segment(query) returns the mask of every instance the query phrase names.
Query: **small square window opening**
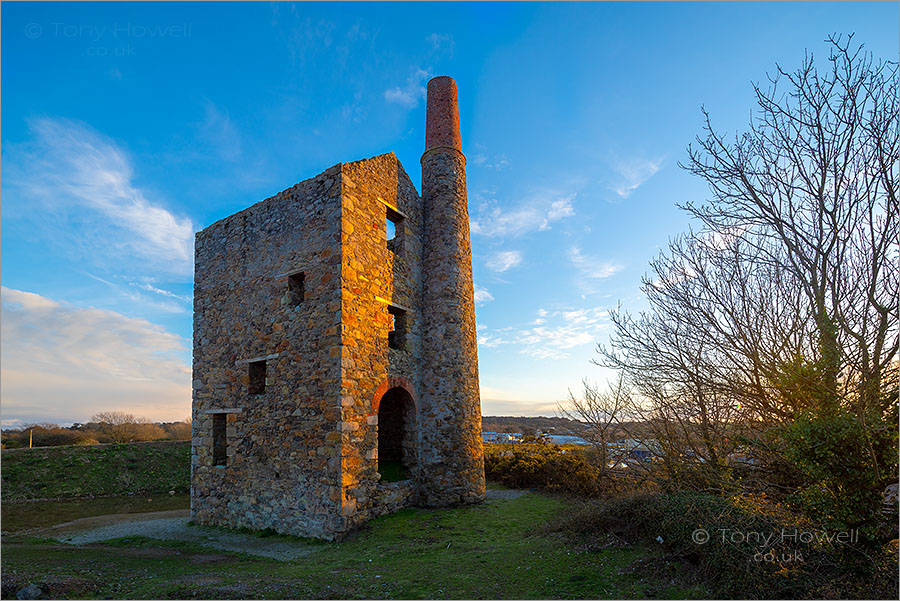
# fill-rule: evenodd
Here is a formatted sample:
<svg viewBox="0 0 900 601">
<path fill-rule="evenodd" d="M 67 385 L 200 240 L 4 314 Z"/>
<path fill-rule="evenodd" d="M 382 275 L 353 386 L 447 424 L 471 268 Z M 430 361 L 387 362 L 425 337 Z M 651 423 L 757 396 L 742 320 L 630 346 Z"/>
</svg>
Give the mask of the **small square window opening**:
<svg viewBox="0 0 900 601">
<path fill-rule="evenodd" d="M 401 350 L 405 348 L 406 328 L 406 311 L 393 306 L 389 306 L 388 310 L 391 317 L 391 326 L 388 337 L 389 348 Z"/>
</svg>

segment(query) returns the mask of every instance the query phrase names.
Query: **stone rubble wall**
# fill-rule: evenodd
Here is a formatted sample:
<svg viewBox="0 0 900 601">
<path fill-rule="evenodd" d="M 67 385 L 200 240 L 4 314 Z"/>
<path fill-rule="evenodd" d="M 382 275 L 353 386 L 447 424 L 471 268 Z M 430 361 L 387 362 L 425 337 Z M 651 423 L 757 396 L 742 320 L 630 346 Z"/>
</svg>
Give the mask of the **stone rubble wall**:
<svg viewBox="0 0 900 601">
<path fill-rule="evenodd" d="M 260 529 L 271 528 L 283 533 L 328 537 L 345 528 L 341 514 L 341 432 L 334 426 L 341 423 L 341 164 L 214 224 L 196 235 L 195 275 L 192 476 L 192 519 L 201 524 Z M 212 413 L 227 412 L 227 466 L 212 466 Z M 249 394 L 248 358 L 267 358 L 265 394 Z M 285 274 L 299 270 L 305 272 L 304 301 L 294 307 Z"/>
<path fill-rule="evenodd" d="M 420 463 L 422 476 L 418 501 L 427 506 L 441 506 L 480 502 L 485 498 L 485 490 L 472 266 L 466 189 L 465 158 L 458 149 L 443 146 L 427 150 L 422 158 L 425 240 L 422 267 L 424 273 L 422 302 L 425 309 L 423 337 L 420 413 L 421 430 Z"/>
<path fill-rule="evenodd" d="M 401 378 L 408 382 L 415 398 L 420 366 L 422 314 L 420 305 L 422 232 L 421 203 L 417 191 L 393 153 L 384 155 L 343 165 L 343 214 L 342 221 L 343 261 L 342 282 L 343 288 L 342 419 L 345 429 L 342 440 L 342 465 L 343 511 L 350 527 L 387 511 L 386 506 L 398 508 L 410 500 L 414 487 L 379 484 L 376 392 L 381 395 L 389 378 Z M 379 298 L 407 308 L 405 350 L 388 349 L 388 336 L 391 320 L 387 304 Z M 386 241 L 386 203 L 406 216 L 400 224 L 390 250 Z M 418 453 L 418 426 L 413 425 L 412 453 Z M 405 492 L 404 499 L 396 499 L 397 491 Z M 413 470 L 413 480 L 419 471 Z"/>
</svg>

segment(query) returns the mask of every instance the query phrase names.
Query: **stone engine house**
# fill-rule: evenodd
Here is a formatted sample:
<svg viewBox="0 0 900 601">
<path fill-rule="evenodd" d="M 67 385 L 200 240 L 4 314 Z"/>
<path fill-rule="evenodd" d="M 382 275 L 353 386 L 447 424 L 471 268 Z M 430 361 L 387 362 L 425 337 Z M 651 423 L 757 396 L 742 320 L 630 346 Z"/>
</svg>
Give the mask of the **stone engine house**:
<svg viewBox="0 0 900 601">
<path fill-rule="evenodd" d="M 194 311 L 191 518 L 199 524 L 267 529 L 289 534 L 335 539 L 367 519 L 410 505 L 443 506 L 480 502 L 485 495 L 472 274 L 464 157 L 460 141 L 456 84 L 450 77 L 437 77 L 428 82 L 426 140 L 422 163 L 422 197 L 393 153 L 336 166 L 210 226 L 196 235 Z"/>
</svg>

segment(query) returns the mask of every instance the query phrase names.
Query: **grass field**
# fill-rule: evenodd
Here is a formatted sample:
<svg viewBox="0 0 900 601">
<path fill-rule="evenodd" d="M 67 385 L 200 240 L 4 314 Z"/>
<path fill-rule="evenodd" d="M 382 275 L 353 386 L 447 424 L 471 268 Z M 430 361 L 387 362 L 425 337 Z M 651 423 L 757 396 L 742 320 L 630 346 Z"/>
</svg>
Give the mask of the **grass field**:
<svg viewBox="0 0 900 601">
<path fill-rule="evenodd" d="M 687 579 L 677 563 L 669 563 L 654 550 L 637 547 L 613 547 L 606 549 L 581 549 L 558 535 L 541 534 L 547 521 L 570 510 L 572 501 L 531 493 L 516 499 L 497 499 L 478 506 L 439 510 L 409 509 L 378 519 L 349 539 L 339 543 L 316 543 L 316 551 L 300 560 L 285 562 L 215 552 L 193 545 L 136 538 L 74 548 L 51 540 L 7 536 L 2 545 L 3 598 L 12 598 L 18 589 L 32 582 L 54 597 L 101 598 L 629 598 L 678 598 L 703 596 L 702 590 L 685 585 Z"/>
<path fill-rule="evenodd" d="M 42 499 L 63 499 L 96 496 L 127 495 L 173 491 L 185 493 L 189 491 L 190 441 L 77 446 L 46 447 L 31 449 L 3 450 L 2 455 L 2 502 Z"/>
<path fill-rule="evenodd" d="M 135 537 L 76 547 L 41 537 L 32 529 L 91 515 L 159 510 L 186 506 L 189 468 L 188 442 L 49 448 L 3 452 L 3 483 L 2 598 L 14 598 L 21 587 L 36 583 L 49 598 L 659 598 L 703 597 L 703 590 L 693 585 L 679 562 L 663 556 L 661 549 L 621 545 L 600 549 L 549 531 L 546 524 L 575 510 L 579 501 L 535 493 L 507 499 L 494 498 L 481 505 L 443 510 L 409 509 L 377 519 L 341 543 L 312 542 L 314 552 L 300 560 L 286 562 L 216 551 L 190 543 L 179 543 Z M 24 499 L 62 499 L 29 503 Z"/>
</svg>

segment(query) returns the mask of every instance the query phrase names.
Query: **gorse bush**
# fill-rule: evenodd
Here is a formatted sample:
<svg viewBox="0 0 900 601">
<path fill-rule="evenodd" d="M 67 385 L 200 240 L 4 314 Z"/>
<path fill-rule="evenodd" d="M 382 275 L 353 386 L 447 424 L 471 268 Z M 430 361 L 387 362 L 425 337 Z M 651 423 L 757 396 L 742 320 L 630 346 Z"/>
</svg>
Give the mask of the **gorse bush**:
<svg viewBox="0 0 900 601">
<path fill-rule="evenodd" d="M 562 448 L 556 445 L 539 443 L 524 443 L 512 445 L 485 445 L 485 471 L 487 479 L 496 481 L 513 488 L 540 488 L 545 490 L 591 496 L 600 494 L 603 488 L 597 467 L 591 464 L 584 450 L 567 448 Z"/>
</svg>

